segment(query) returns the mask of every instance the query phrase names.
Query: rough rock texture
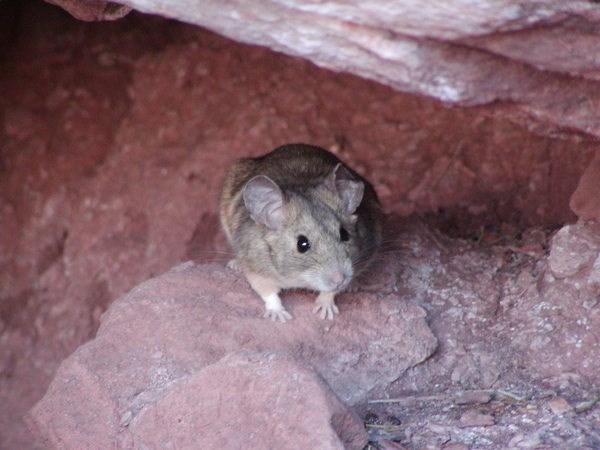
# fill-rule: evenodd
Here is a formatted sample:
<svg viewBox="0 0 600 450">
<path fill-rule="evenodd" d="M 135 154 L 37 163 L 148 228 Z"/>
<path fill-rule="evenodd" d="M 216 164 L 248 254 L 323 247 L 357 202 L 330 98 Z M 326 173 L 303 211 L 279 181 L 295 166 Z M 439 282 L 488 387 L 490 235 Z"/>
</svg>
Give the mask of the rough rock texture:
<svg viewBox="0 0 600 450">
<path fill-rule="evenodd" d="M 133 418 L 129 425 L 133 438 L 133 445 L 141 447 L 182 448 L 268 448 L 293 449 L 298 447 L 299 442 L 305 448 L 362 449 L 368 440 L 362 422 L 356 414 L 345 407 L 315 372 L 286 354 L 268 353 L 234 352 L 178 385 L 161 400 L 140 412 L 140 418 Z M 207 428 L 215 433 L 206 433 Z"/>
<path fill-rule="evenodd" d="M 73 448 L 110 448 L 115 442 L 122 447 L 164 447 L 168 441 L 177 448 L 191 448 L 193 438 L 201 448 L 264 448 L 271 438 L 274 448 L 294 448 L 299 442 L 316 443 L 307 448 L 342 448 L 340 440 L 354 448 L 362 448 L 366 442 L 362 423 L 339 402 L 326 385 L 346 404 L 355 404 L 376 393 L 381 395 L 389 385 L 411 367 L 427 358 L 436 348 L 437 342 L 425 323 L 424 310 L 394 295 L 346 294 L 337 301 L 342 313 L 332 321 L 323 321 L 312 313 L 313 295 L 287 295 L 284 303 L 295 319 L 287 323 L 274 323 L 262 318 L 263 303 L 251 290 L 243 278 L 217 264 L 200 266 L 188 263 L 144 283 L 113 303 L 104 316 L 96 337 L 63 362 L 46 396 L 33 410 L 32 417 L 49 446 Z M 237 438 L 227 440 L 227 434 L 237 429 Z M 272 350 L 284 355 L 273 359 Z M 240 350 L 255 352 L 239 354 Z"/>
<path fill-rule="evenodd" d="M 368 440 L 362 422 L 356 414 L 344 406 L 315 372 L 284 353 L 235 351 L 211 365 L 173 381 L 167 380 L 170 367 L 162 366 L 164 372 L 156 377 L 164 392 L 150 396 L 141 389 L 137 392 L 135 415 L 130 409 L 120 414 L 127 406 L 125 401 L 115 403 L 86 367 L 70 361 L 58 373 L 69 386 L 70 396 L 53 384 L 45 402 L 35 409 L 35 419 L 48 438 L 45 444 L 53 448 L 207 448 L 231 449 L 248 448 L 271 448 L 292 449 L 303 443 L 307 448 L 340 449 L 362 449 Z M 93 400 L 92 407 L 77 408 L 76 403 L 83 397 Z M 56 415 L 56 406 L 67 413 Z"/>
<path fill-rule="evenodd" d="M 371 288 L 383 294 L 392 290 L 426 308 L 430 326 L 439 341 L 439 349 L 432 358 L 410 370 L 391 387 L 384 398 L 361 409 L 373 440 L 394 439 L 412 448 L 460 444 L 473 448 L 579 448 L 594 449 L 600 447 L 600 391 L 600 342 L 597 337 L 600 321 L 600 262 L 600 231 L 598 224 L 581 222 L 561 228 L 548 242 L 547 232 L 539 229 L 528 230 L 518 238 L 483 234 L 477 243 L 449 239 L 418 224 L 395 225 L 399 237 L 395 241 L 399 257 L 389 257 Z M 561 261 L 566 253 L 570 262 L 564 266 Z"/>
<path fill-rule="evenodd" d="M 598 117 L 600 100 L 599 70 L 600 66 L 600 8 L 595 2 L 579 0 L 566 2 L 561 0 L 524 2 L 515 0 L 479 1 L 456 0 L 423 2 L 412 0 L 390 2 L 386 0 L 309 2 L 287 0 L 259 1 L 228 1 L 225 8 L 221 0 L 203 1 L 201 6 L 185 0 L 125 0 L 121 2 L 140 11 L 157 14 L 200 25 L 236 40 L 265 46 L 295 56 L 306 58 L 323 67 L 352 73 L 381 82 L 403 91 L 421 94 L 464 105 L 485 104 L 500 100 L 515 103 L 518 110 L 539 121 L 600 136 Z"/>
<path fill-rule="evenodd" d="M 60 6 L 78 19 L 87 21 L 108 20 L 115 20 L 123 17 L 131 11 L 131 8 L 116 2 L 101 0 L 46 0 L 50 3 Z"/>
<path fill-rule="evenodd" d="M 547 377 L 557 377 L 563 374 L 574 373 L 588 378 L 600 386 L 600 339 L 596 333 L 600 326 L 600 223 L 581 221 L 574 225 L 568 225 L 559 230 L 552 239 L 548 264 L 548 270 L 539 284 L 539 292 L 521 312 L 518 317 L 517 330 L 535 325 L 539 331 L 545 330 L 549 333 L 537 333 L 533 336 L 526 334 L 519 339 L 514 339 L 517 345 L 529 347 L 532 351 L 531 356 L 531 363 L 537 367 L 537 371 Z M 548 349 L 561 348 L 560 358 L 554 357 Z"/>
<path fill-rule="evenodd" d="M 460 108 L 397 92 L 376 83 L 319 69 L 307 62 L 259 48 L 237 44 L 193 27 L 135 13 L 118 22 L 80 23 L 56 7 L 39 2 L 0 1 L 0 295 L 0 448 L 27 449 L 33 445 L 20 417 L 42 397 L 60 361 L 95 334 L 101 315 L 112 301 L 137 284 L 185 260 L 227 258 L 215 215 L 219 185 L 228 164 L 239 155 L 257 155 L 285 142 L 306 141 L 332 149 L 375 183 L 386 210 L 406 215 L 416 212 L 452 235 L 507 245 L 529 226 L 554 226 L 577 219 L 569 209 L 570 196 L 599 146 L 597 141 L 563 132 L 545 138 L 502 118 L 504 106 Z M 466 333 L 459 321 L 453 323 L 464 347 L 480 341 L 479 333 Z M 425 251 L 408 265 L 424 265 L 432 255 Z M 539 278 L 523 276 L 518 292 Z M 480 262 L 477 247 L 469 254 Z M 476 291 L 481 288 L 467 284 L 465 290 Z"/>
<path fill-rule="evenodd" d="M 571 198 L 570 203 L 571 209 L 581 218 L 585 220 L 594 220 L 600 223 L 600 152 L 597 152 L 595 156 L 582 176 L 576 189 Z"/>
<path fill-rule="evenodd" d="M 432 359 L 415 369 L 414 388 L 427 384 L 439 384 L 439 377 L 448 377 L 441 387 L 449 382 L 472 388 L 490 389 L 508 369 L 518 369 L 534 379 L 544 379 L 566 373 L 574 373 L 594 383 L 600 383 L 600 344 L 593 331 L 600 326 L 597 305 L 600 298 L 599 268 L 600 244 L 600 227 L 596 222 L 581 222 L 563 227 L 548 240 L 547 233 L 540 229 L 532 229 L 515 238 L 482 235 L 479 245 L 462 240 L 451 240 L 416 224 L 394 224 L 390 227 L 399 235 L 393 245 L 399 249 L 400 258 L 390 258 L 381 263 L 384 270 L 378 271 L 371 288 L 381 294 L 393 291 L 413 300 L 429 312 L 429 324 L 440 341 L 440 349 Z M 429 364 L 435 368 L 429 376 L 436 377 L 435 381 L 425 378 Z"/>
<path fill-rule="evenodd" d="M 263 372 L 249 369 L 247 383 L 238 383 L 237 364 L 267 365 L 265 353 L 275 351 L 289 366 L 290 356 L 304 367 L 314 367 L 340 399 L 363 417 L 373 443 L 390 439 L 412 448 L 453 443 L 478 448 L 597 448 L 600 444 L 600 375 L 600 345 L 594 334 L 600 324 L 599 225 L 581 222 L 565 227 L 553 236 L 546 256 L 547 233 L 535 229 L 503 246 L 449 239 L 415 220 L 388 222 L 388 229 L 398 232 L 371 272 L 357 282 L 358 292 L 340 297 L 341 314 L 332 322 L 323 322 L 311 313 L 312 295 L 290 293 L 283 300 L 296 318 L 284 325 L 259 318 L 262 306 L 243 279 L 218 265 L 184 264 L 161 276 L 144 283 L 111 305 L 95 338 L 63 362 L 44 399 L 31 411 L 29 421 L 50 447 L 87 445 L 91 442 L 121 446 L 179 439 L 177 433 L 189 428 L 153 426 L 156 416 L 174 423 L 184 415 L 191 424 L 208 423 L 209 411 L 188 408 L 182 398 L 214 398 L 214 391 L 225 390 L 219 403 L 221 411 L 236 407 L 238 397 L 255 406 L 257 417 L 278 401 L 263 402 L 261 380 L 268 378 Z M 568 266 L 580 268 L 574 273 L 554 263 L 569 247 L 589 249 Z M 415 303 L 427 310 L 429 325 L 440 343 L 436 352 L 422 364 L 413 364 L 432 352 L 435 342 L 424 323 L 422 310 Z M 229 416 L 243 427 L 252 422 L 241 408 L 241 414 Z M 291 383 L 289 392 L 297 392 L 293 375 L 282 376 L 281 387 Z M 350 436 L 360 436 L 354 421 L 346 418 L 350 431 Z M 327 408 L 324 416 L 306 416 L 306 421 L 322 421 L 333 409 Z M 271 398 L 284 397 L 285 386 Z M 94 409 L 79 399 L 93 399 Z M 333 436 L 328 424 L 323 433 Z"/>
</svg>

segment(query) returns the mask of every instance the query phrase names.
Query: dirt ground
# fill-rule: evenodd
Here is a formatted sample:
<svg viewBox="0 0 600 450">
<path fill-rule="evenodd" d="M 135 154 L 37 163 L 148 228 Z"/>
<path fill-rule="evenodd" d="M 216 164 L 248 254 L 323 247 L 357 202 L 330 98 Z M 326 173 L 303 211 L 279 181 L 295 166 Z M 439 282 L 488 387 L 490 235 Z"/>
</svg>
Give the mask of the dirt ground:
<svg viewBox="0 0 600 450">
<path fill-rule="evenodd" d="M 219 189 L 226 168 L 236 157 L 262 154 L 285 142 L 307 142 L 329 148 L 373 182 L 387 212 L 404 217 L 415 213 L 426 226 L 421 233 L 433 242 L 422 249 L 451 248 L 448 252 L 421 254 L 440 265 L 439 287 L 460 277 L 460 255 L 471 254 L 498 293 L 493 304 L 470 311 L 489 320 L 478 332 L 458 333 L 455 323 L 436 318 L 459 313 L 450 296 L 414 299 L 432 315 L 431 330 L 455 344 L 448 353 L 445 347 L 412 375 L 416 381 L 402 380 L 391 392 L 410 396 L 399 403 L 365 405 L 362 411 L 376 446 L 386 437 L 410 448 L 435 448 L 457 442 L 480 449 L 509 445 L 537 448 L 600 447 L 596 387 L 585 375 L 530 373 L 515 364 L 480 372 L 487 355 L 501 350 L 496 347 L 510 338 L 510 330 L 526 322 L 520 314 L 495 315 L 512 282 L 518 290 L 539 282 L 553 229 L 576 219 L 568 207 L 569 197 L 599 144 L 580 135 L 540 136 L 496 114 L 497 105 L 473 109 L 452 108 L 425 98 L 403 94 L 356 77 L 322 70 L 309 63 L 255 47 L 242 45 L 187 25 L 134 13 L 119 22 L 79 23 L 59 9 L 43 3 L 9 1 L 0 3 L 0 365 L 0 448 L 34 447 L 20 417 L 42 396 L 60 361 L 96 333 L 100 317 L 112 300 L 140 282 L 186 259 L 215 259 L 225 250 L 215 214 Z M 397 271 L 396 289 L 414 289 L 409 257 Z M 458 406 L 459 390 L 475 391 L 480 397 Z M 499 377 L 512 383 L 497 389 L 493 382 L 477 383 L 473 379 L 494 380 Z M 479 289 L 476 277 L 459 289 Z M 472 346 L 479 363 L 468 363 Z M 456 264 L 454 273 L 443 264 Z M 461 418 L 473 409 L 479 414 Z M 472 306 L 464 303 L 461 315 Z M 485 426 L 471 426 L 480 419 Z"/>
</svg>

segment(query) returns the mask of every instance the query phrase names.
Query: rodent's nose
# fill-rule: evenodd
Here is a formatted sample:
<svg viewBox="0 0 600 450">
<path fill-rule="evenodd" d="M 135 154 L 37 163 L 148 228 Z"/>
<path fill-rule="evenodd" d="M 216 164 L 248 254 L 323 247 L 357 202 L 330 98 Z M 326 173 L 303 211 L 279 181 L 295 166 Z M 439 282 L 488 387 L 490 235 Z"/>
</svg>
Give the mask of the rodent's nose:
<svg viewBox="0 0 600 450">
<path fill-rule="evenodd" d="M 344 278 L 344 274 L 340 271 L 336 271 L 331 274 L 330 279 L 334 284 L 339 285 L 343 282 Z"/>
<path fill-rule="evenodd" d="M 332 286 L 333 290 L 334 290 L 338 289 L 342 287 L 349 277 L 341 270 L 337 269 L 339 270 L 333 270 L 329 273 L 328 280 L 329 284 Z"/>
</svg>

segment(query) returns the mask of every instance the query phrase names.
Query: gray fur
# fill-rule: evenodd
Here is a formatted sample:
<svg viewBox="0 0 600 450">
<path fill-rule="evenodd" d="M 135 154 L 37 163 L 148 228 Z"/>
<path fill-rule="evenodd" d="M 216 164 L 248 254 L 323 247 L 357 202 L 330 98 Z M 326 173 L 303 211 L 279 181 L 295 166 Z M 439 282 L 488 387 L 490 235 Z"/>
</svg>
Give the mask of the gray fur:
<svg viewBox="0 0 600 450">
<path fill-rule="evenodd" d="M 345 166 L 331 153 L 317 147 L 300 144 L 292 144 L 280 147 L 262 157 L 241 159 L 232 166 L 226 178 L 220 205 L 220 216 L 224 230 L 240 264 L 246 270 L 258 273 L 278 281 L 282 288 L 300 287 L 323 291 L 320 279 L 327 270 L 336 267 L 353 277 L 362 268 L 381 242 L 381 211 L 374 189 L 364 178 Z M 297 252 L 298 235 L 305 235 L 311 243 L 311 249 L 305 253 Z M 350 233 L 350 241 L 342 242 L 340 238 L 340 225 Z"/>
</svg>

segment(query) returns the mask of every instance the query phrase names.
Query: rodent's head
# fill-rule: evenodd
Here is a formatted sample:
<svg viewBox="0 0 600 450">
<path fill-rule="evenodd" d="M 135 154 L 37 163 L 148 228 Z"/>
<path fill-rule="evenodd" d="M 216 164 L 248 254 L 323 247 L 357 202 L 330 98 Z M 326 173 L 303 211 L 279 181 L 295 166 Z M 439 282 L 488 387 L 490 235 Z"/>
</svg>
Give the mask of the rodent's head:
<svg viewBox="0 0 600 450">
<path fill-rule="evenodd" d="M 346 288 L 354 276 L 354 264 L 359 256 L 360 244 L 356 231 L 357 217 L 354 213 L 360 204 L 364 194 L 364 184 L 356 179 L 339 163 L 319 185 L 283 191 L 271 178 L 262 175 L 254 177 L 246 184 L 243 194 L 244 203 L 252 219 L 262 230 L 261 236 L 264 242 L 263 253 L 257 257 L 269 260 L 281 281 L 288 287 L 308 288 L 323 292 L 337 292 Z"/>
</svg>

